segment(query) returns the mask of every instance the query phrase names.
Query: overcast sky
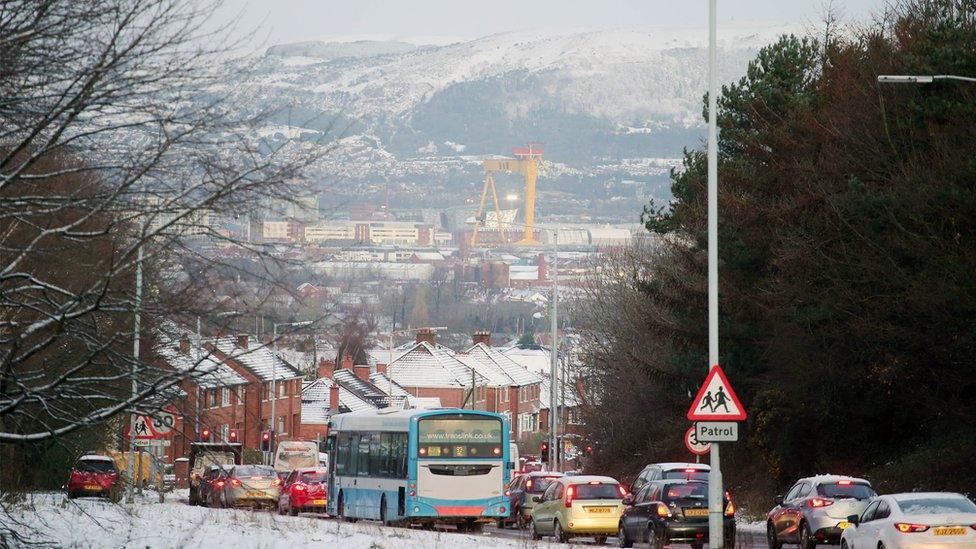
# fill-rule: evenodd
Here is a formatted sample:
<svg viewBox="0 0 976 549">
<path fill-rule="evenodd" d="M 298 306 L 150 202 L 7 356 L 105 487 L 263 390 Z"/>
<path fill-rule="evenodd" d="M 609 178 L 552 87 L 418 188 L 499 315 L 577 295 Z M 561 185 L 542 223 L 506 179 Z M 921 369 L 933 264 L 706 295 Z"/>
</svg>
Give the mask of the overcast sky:
<svg viewBox="0 0 976 549">
<path fill-rule="evenodd" d="M 707 25 L 707 0 L 345 0 L 226 0 L 220 15 L 241 14 L 240 29 L 259 29 L 253 39 L 268 44 L 338 37 L 345 38 L 398 38 L 415 42 L 441 43 L 513 30 L 610 27 L 659 26 L 694 27 Z M 821 18 L 826 0 L 718 0 L 720 23 L 741 25 L 766 24 L 816 24 Z M 839 8 L 846 20 L 864 20 L 884 6 L 887 0 L 834 0 L 833 5 Z"/>
</svg>

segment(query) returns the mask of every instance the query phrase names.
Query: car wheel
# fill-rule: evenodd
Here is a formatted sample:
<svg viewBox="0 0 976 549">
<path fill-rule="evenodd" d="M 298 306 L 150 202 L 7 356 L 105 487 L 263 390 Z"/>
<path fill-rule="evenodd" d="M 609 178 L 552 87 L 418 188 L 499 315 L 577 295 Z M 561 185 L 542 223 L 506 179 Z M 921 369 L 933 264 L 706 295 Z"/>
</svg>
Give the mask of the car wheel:
<svg viewBox="0 0 976 549">
<path fill-rule="evenodd" d="M 522 512 L 521 508 L 516 509 L 516 527 L 521 530 L 526 529 L 527 525 L 525 517 Z"/>
<path fill-rule="evenodd" d="M 598 545 L 603 545 L 607 542 L 607 537 L 605 536 L 596 536 L 595 539 L 595 543 Z"/>
<path fill-rule="evenodd" d="M 800 528 L 799 545 L 799 549 L 815 549 L 816 543 L 811 534 L 808 524 L 805 522 L 801 522 Z"/>
<path fill-rule="evenodd" d="M 629 539 L 623 524 L 620 524 L 618 532 L 618 546 L 621 548 L 629 548 L 633 546 L 633 541 Z"/>
<path fill-rule="evenodd" d="M 554 524 L 553 531 L 553 536 L 556 541 L 560 543 L 568 543 L 570 538 L 564 531 L 557 519 Z"/>
<path fill-rule="evenodd" d="M 846 541 L 847 540 L 841 540 L 841 545 L 840 543 L 841 549 L 849 549 L 849 547 Z"/>
<path fill-rule="evenodd" d="M 541 535 L 538 531 L 537 526 L 534 520 L 530 518 L 529 521 L 529 527 L 531 539 L 535 541 L 538 541 L 542 539 Z"/>
<path fill-rule="evenodd" d="M 767 541 L 769 549 L 781 549 L 782 545 L 777 536 L 775 528 L 772 522 L 767 522 Z"/>
<path fill-rule="evenodd" d="M 289 515 L 295 517 L 293 516 L 298 516 L 299 512 L 299 508 L 289 506 L 288 511 Z"/>
<path fill-rule="evenodd" d="M 693 549 L 703 549 L 704 545 L 704 541 L 700 540 L 696 540 L 690 544 Z"/>
</svg>

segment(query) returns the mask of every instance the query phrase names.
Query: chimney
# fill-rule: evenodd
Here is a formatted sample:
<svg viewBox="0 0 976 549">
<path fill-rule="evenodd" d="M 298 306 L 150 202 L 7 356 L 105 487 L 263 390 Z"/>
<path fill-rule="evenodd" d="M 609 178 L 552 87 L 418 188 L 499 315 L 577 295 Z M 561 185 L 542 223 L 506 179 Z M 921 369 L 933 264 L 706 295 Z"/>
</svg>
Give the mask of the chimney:
<svg viewBox="0 0 976 549">
<path fill-rule="evenodd" d="M 545 259 L 545 254 L 540 253 L 537 259 L 538 271 L 538 278 L 539 282 L 548 280 L 547 276 L 547 269 Z"/>
<path fill-rule="evenodd" d="M 378 363 L 376 367 L 376 372 L 381 374 L 386 375 L 388 371 L 388 365 L 384 363 Z"/>
<path fill-rule="evenodd" d="M 186 355 L 190 355 L 190 341 L 187 335 L 183 334 L 179 341 L 179 350 L 181 354 Z"/>
<path fill-rule="evenodd" d="M 436 330 L 429 328 L 421 328 L 417 330 L 416 337 L 416 343 L 426 342 L 432 345 L 436 345 Z"/>
<path fill-rule="evenodd" d="M 335 366 L 333 362 L 324 358 L 320 360 L 318 366 L 318 372 L 317 379 L 325 378 L 332 379 L 334 371 Z"/>
<path fill-rule="evenodd" d="M 355 365 L 354 370 L 355 376 L 364 381 L 369 381 L 370 368 L 369 365 Z"/>
<path fill-rule="evenodd" d="M 239 334 L 237 337 L 237 346 L 243 349 L 248 349 L 248 334 Z"/>
<path fill-rule="evenodd" d="M 478 345 L 480 342 L 489 347 L 491 346 L 491 331 L 475 331 L 472 337 L 473 345 Z"/>
<path fill-rule="evenodd" d="M 329 408 L 332 413 L 338 413 L 339 409 L 339 387 L 337 383 L 333 382 L 330 388 L 329 397 Z"/>
<path fill-rule="evenodd" d="M 344 355 L 341 360 L 340 367 L 339 369 L 344 369 L 353 370 L 353 357 L 349 355 Z"/>
</svg>

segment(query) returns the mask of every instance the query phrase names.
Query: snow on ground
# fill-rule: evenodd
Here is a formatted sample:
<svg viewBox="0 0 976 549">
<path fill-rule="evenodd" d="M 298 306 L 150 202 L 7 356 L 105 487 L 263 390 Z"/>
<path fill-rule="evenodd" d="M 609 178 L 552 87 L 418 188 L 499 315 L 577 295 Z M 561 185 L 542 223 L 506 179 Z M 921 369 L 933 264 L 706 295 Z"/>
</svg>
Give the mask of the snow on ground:
<svg viewBox="0 0 976 549">
<path fill-rule="evenodd" d="M 468 549 L 486 548 L 567 547 L 546 542 L 533 543 L 527 539 L 514 539 L 400 528 L 384 528 L 375 523 L 361 522 L 355 524 L 309 517 L 291 517 L 265 511 L 214 509 L 186 505 L 186 489 L 167 495 L 167 502 L 160 504 L 156 493 L 148 492 L 133 504 L 114 504 L 102 499 L 84 498 L 70 500 L 62 493 L 34 493 L 23 506 L 12 510 L 12 516 L 37 532 L 32 537 L 35 542 L 48 542 L 58 547 L 71 548 L 193 548 L 232 547 L 236 549 L 323 547 L 337 547 L 343 549 L 428 549 L 464 547 Z"/>
</svg>

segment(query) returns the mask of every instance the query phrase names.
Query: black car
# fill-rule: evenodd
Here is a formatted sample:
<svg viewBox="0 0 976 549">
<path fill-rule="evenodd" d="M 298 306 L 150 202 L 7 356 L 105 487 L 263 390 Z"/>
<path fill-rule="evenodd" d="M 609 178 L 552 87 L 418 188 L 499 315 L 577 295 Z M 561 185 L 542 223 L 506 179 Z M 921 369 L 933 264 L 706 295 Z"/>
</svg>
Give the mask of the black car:
<svg viewBox="0 0 976 549">
<path fill-rule="evenodd" d="M 565 476 L 558 472 L 549 472 L 537 471 L 521 475 L 511 481 L 507 491 L 510 502 L 510 515 L 508 519 L 501 521 L 502 525 L 514 523 L 521 529 L 526 528 L 532 509 L 535 505 L 531 498 L 535 495 L 541 495 L 555 479 Z"/>
<path fill-rule="evenodd" d="M 628 506 L 621 516 L 618 535 L 620 547 L 632 547 L 634 542 L 649 542 L 652 548 L 660 548 L 669 543 L 690 543 L 694 549 L 701 549 L 708 538 L 708 483 L 704 481 L 688 480 L 658 480 L 646 484 L 638 492 L 624 498 L 624 504 Z M 724 525 L 725 547 L 733 547 L 735 538 L 734 506 L 726 496 L 723 503 L 725 508 Z"/>
</svg>

